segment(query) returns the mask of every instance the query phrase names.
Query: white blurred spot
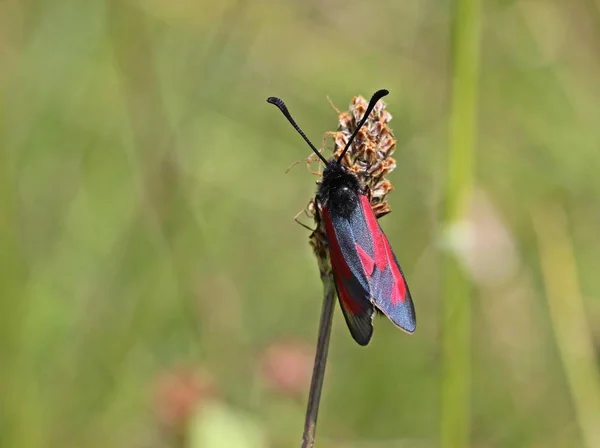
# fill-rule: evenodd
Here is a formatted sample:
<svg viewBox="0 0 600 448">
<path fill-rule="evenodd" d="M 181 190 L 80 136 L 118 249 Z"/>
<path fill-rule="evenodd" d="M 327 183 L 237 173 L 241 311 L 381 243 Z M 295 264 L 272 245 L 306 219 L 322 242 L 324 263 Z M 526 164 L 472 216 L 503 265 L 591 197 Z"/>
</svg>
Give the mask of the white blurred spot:
<svg viewBox="0 0 600 448">
<path fill-rule="evenodd" d="M 469 204 L 463 220 L 454 223 L 444 229 L 442 247 L 454 253 L 474 282 L 488 286 L 496 286 L 509 280 L 514 276 L 518 268 L 519 263 L 513 238 L 497 211 L 486 194 L 481 190 L 476 190 L 473 195 Z"/>
</svg>

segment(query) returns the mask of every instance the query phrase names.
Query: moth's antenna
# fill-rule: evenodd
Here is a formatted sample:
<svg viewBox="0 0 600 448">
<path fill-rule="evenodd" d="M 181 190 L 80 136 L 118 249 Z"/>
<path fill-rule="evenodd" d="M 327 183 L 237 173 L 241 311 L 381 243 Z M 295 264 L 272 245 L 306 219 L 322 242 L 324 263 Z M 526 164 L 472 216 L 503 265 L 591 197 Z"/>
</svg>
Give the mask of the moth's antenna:
<svg viewBox="0 0 600 448">
<path fill-rule="evenodd" d="M 382 89 L 375 92 L 372 96 L 366 111 L 363 117 L 357 126 L 355 130 L 349 139 L 340 156 L 337 161 L 339 164 L 347 151 L 351 145 L 358 132 L 367 120 L 371 112 L 375 106 L 378 101 L 383 97 L 389 94 L 389 91 L 385 89 Z"/>
<path fill-rule="evenodd" d="M 295 129 L 302 137 L 308 144 L 317 156 L 327 165 L 329 165 L 329 163 L 325 157 L 320 153 L 297 124 L 289 112 L 284 102 L 280 99 L 276 97 L 268 97 L 267 102 L 272 104 L 278 107 L 279 109 L 288 120 Z"/>
</svg>

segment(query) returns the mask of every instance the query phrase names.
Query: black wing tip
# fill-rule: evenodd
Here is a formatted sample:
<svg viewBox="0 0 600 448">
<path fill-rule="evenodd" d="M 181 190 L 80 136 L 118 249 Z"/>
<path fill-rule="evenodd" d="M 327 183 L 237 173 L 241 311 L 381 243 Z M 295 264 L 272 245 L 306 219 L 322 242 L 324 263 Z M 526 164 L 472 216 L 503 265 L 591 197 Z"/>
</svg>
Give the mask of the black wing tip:
<svg viewBox="0 0 600 448">
<path fill-rule="evenodd" d="M 363 347 L 367 346 L 369 344 L 372 337 L 372 331 L 367 335 L 355 335 L 351 330 L 351 334 L 353 338 L 357 344 Z"/>
<path fill-rule="evenodd" d="M 347 320 L 347 324 L 351 335 L 355 342 L 361 346 L 367 346 L 372 338 L 373 333 L 372 314 L 366 326 L 361 325 L 357 325 L 358 321 L 351 322 Z"/>
</svg>

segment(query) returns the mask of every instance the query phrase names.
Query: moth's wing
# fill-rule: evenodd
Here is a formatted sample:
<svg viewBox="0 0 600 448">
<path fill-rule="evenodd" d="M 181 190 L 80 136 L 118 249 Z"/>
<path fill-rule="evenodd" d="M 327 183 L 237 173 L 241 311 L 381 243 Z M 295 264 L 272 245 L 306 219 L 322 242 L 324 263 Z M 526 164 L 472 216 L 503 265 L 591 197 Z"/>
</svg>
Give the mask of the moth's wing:
<svg viewBox="0 0 600 448">
<path fill-rule="evenodd" d="M 339 302 L 347 324 L 352 336 L 357 343 L 364 346 L 368 344 L 372 336 L 373 330 L 372 322 L 375 311 L 371 299 L 371 292 L 367 274 L 362 267 L 355 237 L 356 230 L 354 221 L 360 217 L 360 209 L 354 212 L 358 215 L 345 218 L 332 213 L 325 207 L 322 213 L 330 249 L 330 258 Z"/>
<path fill-rule="evenodd" d="M 372 299 L 373 304 L 397 326 L 408 333 L 413 333 L 416 328 L 416 316 L 412 299 L 405 277 L 394 253 L 370 206 L 367 196 L 361 195 L 362 211 L 364 215 L 369 234 L 372 235 L 374 268 L 370 280 Z"/>
<path fill-rule="evenodd" d="M 374 286 L 373 301 L 376 307 L 382 312 L 396 325 L 405 331 L 412 334 L 416 329 L 416 316 L 413 301 L 405 277 L 394 253 L 385 235 L 382 231 L 381 235 L 386 249 L 389 262 L 385 269 L 377 274 L 378 280 Z"/>
</svg>

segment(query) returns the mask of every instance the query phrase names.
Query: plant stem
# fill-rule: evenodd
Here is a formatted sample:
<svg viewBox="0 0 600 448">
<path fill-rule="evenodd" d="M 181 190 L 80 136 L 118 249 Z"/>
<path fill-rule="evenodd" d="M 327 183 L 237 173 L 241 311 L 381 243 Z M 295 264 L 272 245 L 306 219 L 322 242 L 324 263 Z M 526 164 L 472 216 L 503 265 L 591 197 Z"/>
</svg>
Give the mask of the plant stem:
<svg viewBox="0 0 600 448">
<path fill-rule="evenodd" d="M 326 274 L 322 274 L 322 278 L 324 287 L 324 294 L 320 320 L 317 347 L 306 413 L 304 429 L 302 440 L 302 448 L 310 448 L 314 447 L 317 420 L 321 394 L 325 371 L 332 325 L 332 321 L 335 301 L 335 292 L 331 275 Z"/>
<path fill-rule="evenodd" d="M 481 7 L 479 0 L 456 0 L 453 23 L 453 74 L 449 137 L 448 181 L 446 199 L 445 223 L 450 229 L 461 221 L 473 188 L 479 67 Z M 441 444 L 443 448 L 465 447 L 469 446 L 470 418 L 470 401 L 469 384 L 470 380 L 471 320 L 470 285 L 453 255 L 448 253 L 444 261 L 443 353 L 443 371 L 441 405 Z"/>
<path fill-rule="evenodd" d="M 592 335 L 579 285 L 575 256 L 568 230 L 567 216 L 562 208 L 555 206 L 533 215 L 534 225 L 537 233 L 541 266 L 546 292 L 546 298 L 559 353 L 564 368 L 584 446 L 590 448 L 600 446 L 600 427 L 597 423 L 600 419 L 600 377 Z"/>
</svg>

